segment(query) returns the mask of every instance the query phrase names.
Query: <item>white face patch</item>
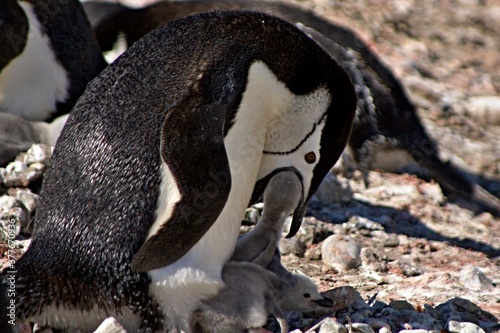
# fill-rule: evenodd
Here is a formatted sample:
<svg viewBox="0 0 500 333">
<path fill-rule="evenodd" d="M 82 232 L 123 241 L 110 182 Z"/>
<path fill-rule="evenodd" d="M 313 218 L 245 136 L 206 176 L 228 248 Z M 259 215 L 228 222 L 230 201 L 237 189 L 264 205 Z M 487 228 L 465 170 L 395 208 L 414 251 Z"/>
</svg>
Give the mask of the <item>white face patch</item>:
<svg viewBox="0 0 500 333">
<path fill-rule="evenodd" d="M 306 196 L 311 184 L 313 176 L 313 171 L 320 159 L 321 137 L 326 120 L 324 116 L 331 101 L 331 97 L 329 93 L 325 88 L 321 87 L 306 95 L 298 96 L 293 94 L 284 87 L 283 93 L 288 95 L 286 99 L 289 104 L 283 113 L 273 119 L 270 123 L 267 130 L 264 152 L 258 176 L 259 180 L 278 168 L 294 166 L 301 174 L 303 178 L 304 197 Z"/>
<path fill-rule="evenodd" d="M 34 13 L 33 4 L 19 0 L 19 4 L 24 11 L 29 21 L 29 29 L 27 43 L 22 53 L 8 64 L 0 73 L 0 111 L 14 114 L 29 120 L 40 121 L 47 119 L 55 111 L 56 103 L 65 101 L 68 94 L 69 81 L 66 71 L 58 61 L 51 47 L 49 37 L 42 32 L 42 28 Z"/>
</svg>

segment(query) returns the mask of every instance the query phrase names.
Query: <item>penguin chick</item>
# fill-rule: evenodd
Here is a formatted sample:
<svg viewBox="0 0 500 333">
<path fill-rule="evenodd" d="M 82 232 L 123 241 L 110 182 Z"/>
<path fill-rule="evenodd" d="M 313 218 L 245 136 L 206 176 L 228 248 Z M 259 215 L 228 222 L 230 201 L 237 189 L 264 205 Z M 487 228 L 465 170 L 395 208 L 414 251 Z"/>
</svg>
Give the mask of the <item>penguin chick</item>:
<svg viewBox="0 0 500 333">
<path fill-rule="evenodd" d="M 257 328 L 265 325 L 269 314 L 274 315 L 280 324 L 282 333 L 288 332 L 288 326 L 277 300 L 281 295 L 283 283 L 277 276 L 259 265 L 246 262 L 228 262 L 222 270 L 222 279 L 225 285 L 216 296 L 204 301 L 194 312 L 192 325 L 194 333 L 230 333 L 241 332 L 247 329 Z"/>
<path fill-rule="evenodd" d="M 312 280 L 302 273 L 291 273 L 281 265 L 278 245 L 282 235 L 283 222 L 293 211 L 302 195 L 302 183 L 295 172 L 286 170 L 277 173 L 270 180 L 264 192 L 264 208 L 263 213 L 257 224 L 252 230 L 238 238 L 235 250 L 230 261 L 245 261 L 272 268 L 279 266 L 274 273 L 278 274 L 284 283 L 284 292 L 279 301 L 284 311 L 292 311 L 309 312 L 321 307 L 328 307 L 334 305 L 331 300 L 320 295 L 317 287 Z M 270 265 L 272 260 L 277 261 L 274 265 Z"/>
<path fill-rule="evenodd" d="M 17 115 L 28 120 L 39 121 L 50 121 L 59 116 L 69 112 L 85 89 L 87 84 L 103 70 L 107 64 L 102 55 L 79 0 L 41 0 L 33 1 L 1 0 L 0 5 L 0 111 Z"/>
<path fill-rule="evenodd" d="M 265 267 L 269 264 L 281 238 L 283 225 L 286 219 L 294 210 L 303 195 L 303 186 L 295 171 L 280 171 L 271 178 L 264 192 L 264 207 L 262 215 L 255 227 L 247 233 L 239 237 L 233 254 L 230 261 L 240 261 L 253 262 Z"/>
<path fill-rule="evenodd" d="M 293 273 L 285 280 L 281 279 L 285 284 L 282 295 L 284 296 L 279 299 L 280 308 L 284 311 L 311 312 L 326 307 L 331 307 L 335 304 L 331 299 L 321 295 L 316 285 L 308 276 L 298 270 L 297 273 Z"/>
</svg>

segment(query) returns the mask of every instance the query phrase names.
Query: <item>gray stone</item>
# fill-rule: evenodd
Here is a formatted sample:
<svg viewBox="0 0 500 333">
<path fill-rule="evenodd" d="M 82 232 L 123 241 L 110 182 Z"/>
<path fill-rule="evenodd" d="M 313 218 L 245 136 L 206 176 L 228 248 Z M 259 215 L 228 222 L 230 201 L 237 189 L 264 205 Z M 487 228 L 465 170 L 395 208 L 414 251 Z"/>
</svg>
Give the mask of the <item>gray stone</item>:
<svg viewBox="0 0 500 333">
<path fill-rule="evenodd" d="M 0 212 L 4 212 L 5 213 L 9 211 L 9 210 L 17 205 L 17 201 L 16 198 L 13 197 L 8 195 L 4 195 L 0 197 Z"/>
<path fill-rule="evenodd" d="M 346 327 L 339 323 L 336 319 L 332 318 L 325 318 L 321 323 L 319 330 L 319 333 L 347 333 L 348 331 Z"/>
<path fill-rule="evenodd" d="M 249 207 L 251 208 L 246 209 L 244 216 L 244 220 L 252 223 L 255 224 L 257 223 L 260 217 L 261 213 L 259 210 L 253 207 Z"/>
<path fill-rule="evenodd" d="M 352 200 L 353 194 L 351 189 L 347 180 L 342 178 L 338 178 L 331 172 L 327 174 L 318 188 L 314 196 L 324 205 L 329 205 L 335 203 L 344 202 L 348 202 Z"/>
<path fill-rule="evenodd" d="M 373 329 L 370 326 L 370 325 L 362 323 L 353 323 L 349 325 L 345 325 L 349 328 L 349 326 L 351 327 L 354 332 L 367 333 L 375 333 Z"/>
<path fill-rule="evenodd" d="M 40 163 L 45 165 L 49 164 L 52 153 L 52 147 L 44 144 L 33 144 L 26 152 L 20 155 L 16 158 L 17 161 L 21 161 L 27 165 L 35 163 Z"/>
<path fill-rule="evenodd" d="M 378 318 L 374 318 L 368 317 L 364 319 L 363 322 L 369 325 L 372 329 L 376 331 L 380 331 L 380 329 L 385 328 L 390 331 L 390 326 L 385 320 Z"/>
<path fill-rule="evenodd" d="M 485 332 L 482 328 L 477 325 L 473 323 L 467 322 L 460 322 L 452 320 L 448 322 L 447 327 L 448 331 L 452 333 L 485 333 Z"/>
<path fill-rule="evenodd" d="M 394 300 L 389 303 L 389 306 L 399 311 L 405 310 L 414 311 L 415 311 L 415 309 L 412 304 L 404 300 Z"/>
<path fill-rule="evenodd" d="M 488 290 L 492 290 L 495 288 L 491 280 L 477 267 L 473 265 L 467 265 L 460 271 L 460 275 L 459 279 L 463 286 L 467 288 L 475 291 Z"/>
<path fill-rule="evenodd" d="M 383 226 L 379 223 L 371 220 L 370 219 L 358 216 L 352 216 L 349 220 L 349 221 L 343 224 L 343 226 L 346 230 L 350 231 L 364 229 L 372 231 L 375 230 L 384 230 Z"/>
<path fill-rule="evenodd" d="M 387 327 L 383 327 L 379 329 L 378 333 L 392 333 L 391 329 Z"/>
<path fill-rule="evenodd" d="M 16 189 L 15 193 L 15 197 L 18 201 L 22 203 L 25 208 L 31 213 L 35 211 L 39 201 L 39 197 L 38 195 L 33 193 L 28 189 Z"/>
<path fill-rule="evenodd" d="M 325 264 L 326 264 L 340 272 L 358 267 L 362 264 L 360 255 L 361 251 L 361 247 L 353 240 L 349 236 L 336 235 L 332 235 L 325 240 L 321 246 L 322 254 L 322 258 Z"/>
<path fill-rule="evenodd" d="M 32 163 L 29 167 L 24 163 L 19 161 L 15 161 L 8 164 L 6 168 L 6 172 L 4 176 L 4 184 L 8 187 L 15 187 L 17 186 L 26 187 L 33 181 L 37 179 L 42 176 L 45 169 L 45 165 L 38 163 Z"/>
<path fill-rule="evenodd" d="M 334 300 L 335 303 L 332 309 L 336 311 L 343 309 L 349 308 L 355 310 L 369 309 L 370 308 L 363 299 L 361 295 L 351 286 L 343 286 L 341 287 L 335 288 L 322 293 L 324 296 Z"/>
<path fill-rule="evenodd" d="M 435 308 L 440 315 L 444 320 L 448 322 L 450 321 L 469 322 L 479 325 L 481 323 L 491 323 L 495 324 L 499 321 L 495 316 L 488 312 L 483 310 L 478 306 L 470 301 L 466 299 L 460 298 L 453 298 L 444 303 L 440 304 Z"/>
<path fill-rule="evenodd" d="M 423 329 L 412 329 L 410 330 L 404 329 L 398 332 L 401 333 L 429 333 L 430 331 Z"/>
<path fill-rule="evenodd" d="M 433 307 L 427 304 L 424 304 L 424 313 L 426 313 L 433 317 L 435 319 L 442 321 L 443 319 L 437 310 Z"/>
<path fill-rule="evenodd" d="M 398 260 L 397 259 L 397 264 L 400 268 L 405 276 L 411 277 L 420 275 L 424 272 L 423 271 L 418 265 L 407 258 L 402 258 Z"/>
</svg>

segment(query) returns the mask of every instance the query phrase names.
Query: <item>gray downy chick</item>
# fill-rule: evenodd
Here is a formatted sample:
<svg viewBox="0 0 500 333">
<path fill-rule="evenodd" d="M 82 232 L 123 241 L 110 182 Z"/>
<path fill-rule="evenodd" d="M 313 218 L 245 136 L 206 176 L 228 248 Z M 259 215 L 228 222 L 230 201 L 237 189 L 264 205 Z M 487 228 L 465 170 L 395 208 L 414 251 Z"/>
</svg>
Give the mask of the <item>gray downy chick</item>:
<svg viewBox="0 0 500 333">
<path fill-rule="evenodd" d="M 288 333 L 288 325 L 276 298 L 281 298 L 283 283 L 275 274 L 256 264 L 245 262 L 229 262 L 223 267 L 222 276 L 225 285 L 217 295 L 203 302 L 194 312 L 192 318 L 192 331 L 196 333 L 230 333 L 241 332 L 246 329 L 257 328 L 265 325 L 270 314 L 275 316 L 281 326 L 281 333 Z"/>
<path fill-rule="evenodd" d="M 312 280 L 302 273 L 290 273 L 281 263 L 278 246 L 282 233 L 283 224 L 286 219 L 294 210 L 301 197 L 302 191 L 302 184 L 295 172 L 287 170 L 278 173 L 271 178 L 264 192 L 264 208 L 262 216 L 255 227 L 249 232 L 239 238 L 231 261 L 243 261 L 252 262 L 267 268 L 277 275 L 283 282 L 284 295 L 278 300 L 283 311 L 294 311 L 307 312 L 315 310 L 321 307 L 330 307 L 334 304 L 331 299 L 323 297 L 319 292 L 317 287 Z"/>
<path fill-rule="evenodd" d="M 249 232 L 239 237 L 233 254 L 229 261 L 240 261 L 253 262 L 265 267 L 270 263 L 282 234 L 283 225 L 286 219 L 297 207 L 303 194 L 303 189 L 301 181 L 294 171 L 289 170 L 279 172 L 271 178 L 264 192 L 264 208 L 262 216 L 255 227 Z"/>
</svg>

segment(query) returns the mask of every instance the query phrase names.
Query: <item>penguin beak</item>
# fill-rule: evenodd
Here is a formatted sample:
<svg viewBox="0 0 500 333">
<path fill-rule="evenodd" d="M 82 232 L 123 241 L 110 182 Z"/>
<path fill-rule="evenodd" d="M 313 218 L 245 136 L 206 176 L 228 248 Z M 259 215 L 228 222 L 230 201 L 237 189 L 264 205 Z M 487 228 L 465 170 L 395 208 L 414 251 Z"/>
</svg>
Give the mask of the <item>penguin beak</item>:
<svg viewBox="0 0 500 333">
<path fill-rule="evenodd" d="M 326 297 L 321 298 L 323 299 L 317 300 L 313 300 L 313 302 L 322 307 L 330 308 L 333 307 L 334 303 L 335 302 L 331 299 Z"/>
</svg>

